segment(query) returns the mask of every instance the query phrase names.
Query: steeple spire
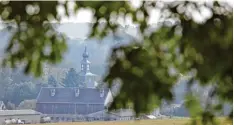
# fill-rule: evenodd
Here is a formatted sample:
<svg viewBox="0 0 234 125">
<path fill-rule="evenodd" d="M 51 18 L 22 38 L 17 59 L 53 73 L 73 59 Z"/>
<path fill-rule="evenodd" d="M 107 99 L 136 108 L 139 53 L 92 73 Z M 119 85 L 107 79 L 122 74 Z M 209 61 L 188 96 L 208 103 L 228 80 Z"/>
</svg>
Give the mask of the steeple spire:
<svg viewBox="0 0 234 125">
<path fill-rule="evenodd" d="M 89 55 L 87 51 L 87 46 L 85 46 L 85 47 L 82 57 L 83 55 L 83 58 L 81 62 L 81 71 L 85 72 L 89 72 L 90 62 L 88 60 Z"/>
<path fill-rule="evenodd" d="M 81 71 L 79 73 L 79 82 L 87 87 L 91 87 L 91 88 L 95 87 L 95 81 L 94 83 L 95 77 L 96 75 L 91 73 L 90 70 L 90 63 L 88 59 L 89 55 L 88 53 L 87 46 L 85 46 L 83 54 L 82 53 L 83 59 L 81 61 Z"/>
<path fill-rule="evenodd" d="M 83 58 L 88 58 L 89 56 L 87 50 L 87 46 L 85 46 L 85 49 L 83 53 Z"/>
</svg>

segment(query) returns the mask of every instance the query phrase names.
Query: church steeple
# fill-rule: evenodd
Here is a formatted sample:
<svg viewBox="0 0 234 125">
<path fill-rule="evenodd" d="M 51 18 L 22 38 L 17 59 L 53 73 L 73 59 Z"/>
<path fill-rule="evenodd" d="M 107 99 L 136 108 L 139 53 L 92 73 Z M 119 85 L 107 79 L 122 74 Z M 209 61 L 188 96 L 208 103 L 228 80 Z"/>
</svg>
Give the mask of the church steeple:
<svg viewBox="0 0 234 125">
<path fill-rule="evenodd" d="M 85 72 L 89 72 L 90 68 L 90 62 L 88 60 L 89 55 L 87 51 L 87 46 L 85 46 L 85 49 L 82 56 L 83 56 L 83 58 L 81 62 L 81 71 Z"/>
<path fill-rule="evenodd" d="M 95 83 L 96 75 L 92 73 L 91 74 L 90 67 L 90 63 L 88 59 L 89 57 L 88 51 L 86 46 L 85 45 L 84 51 L 82 55 L 83 58 L 81 62 L 81 71 L 79 73 L 79 81 L 82 85 L 86 85 L 84 86 L 90 88 L 95 88 L 96 81 Z"/>
<path fill-rule="evenodd" d="M 83 54 L 83 58 L 88 58 L 89 56 L 87 50 L 87 46 L 85 46 L 85 49 Z"/>
</svg>

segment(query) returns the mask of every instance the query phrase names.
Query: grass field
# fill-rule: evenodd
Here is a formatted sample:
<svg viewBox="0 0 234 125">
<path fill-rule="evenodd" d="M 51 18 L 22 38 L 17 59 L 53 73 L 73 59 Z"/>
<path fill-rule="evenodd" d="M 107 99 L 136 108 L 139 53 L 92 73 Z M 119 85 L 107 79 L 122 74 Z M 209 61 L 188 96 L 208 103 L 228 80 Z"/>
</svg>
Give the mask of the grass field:
<svg viewBox="0 0 234 125">
<path fill-rule="evenodd" d="M 184 125 L 189 122 L 189 119 L 185 118 L 181 119 L 171 119 L 155 120 L 150 120 L 134 121 L 114 121 L 98 122 L 80 122 L 64 123 L 56 123 L 40 124 L 41 125 Z M 221 124 L 219 125 L 232 125 L 232 123 L 230 122 L 228 122 L 222 119 L 221 121 L 220 119 Z M 39 124 L 34 124 L 37 125 Z"/>
</svg>

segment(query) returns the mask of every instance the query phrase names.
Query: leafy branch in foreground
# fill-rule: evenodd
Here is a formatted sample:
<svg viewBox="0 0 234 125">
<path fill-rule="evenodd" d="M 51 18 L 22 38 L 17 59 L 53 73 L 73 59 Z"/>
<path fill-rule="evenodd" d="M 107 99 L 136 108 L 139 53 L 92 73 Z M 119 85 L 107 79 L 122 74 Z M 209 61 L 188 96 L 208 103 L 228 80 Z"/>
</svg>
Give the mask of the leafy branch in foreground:
<svg viewBox="0 0 234 125">
<path fill-rule="evenodd" d="M 114 80 L 120 79 L 122 84 L 119 96 L 118 94 L 110 108 L 124 108 L 130 104 L 137 114 L 148 112 L 153 108 L 159 106 L 162 100 L 172 100 L 173 96 L 171 89 L 176 81 L 180 77 L 179 73 L 186 75 L 190 72 L 194 71 L 192 78 L 198 80 L 200 85 L 210 85 L 214 86 L 214 95 L 222 107 L 224 103 L 233 104 L 233 88 L 232 79 L 233 75 L 232 66 L 233 50 L 232 46 L 233 36 L 233 16 L 232 7 L 226 4 L 219 2 L 198 3 L 185 1 L 177 2 L 143 1 L 139 8 L 133 8 L 128 1 L 116 2 L 101 2 L 97 1 L 89 2 L 76 2 L 73 10 L 68 9 L 69 2 L 57 2 L 33 1 L 29 2 L 3 1 L 0 4 L 1 19 L 5 22 L 9 21 L 16 25 L 16 29 L 12 30 L 13 35 L 6 50 L 5 64 L 9 64 L 14 67 L 18 63 L 26 63 L 25 73 L 33 73 L 38 76 L 41 74 L 41 67 L 43 62 L 48 62 L 55 63 L 61 61 L 62 55 L 66 49 L 66 43 L 63 35 L 57 34 L 53 26 L 49 22 L 55 20 L 59 22 L 61 18 L 56 9 L 58 6 L 64 7 L 66 16 L 70 16 L 69 11 L 75 13 L 84 8 L 88 8 L 92 10 L 94 14 L 94 21 L 90 35 L 91 37 L 102 38 L 109 33 L 115 33 L 119 26 L 116 20 L 120 17 L 130 17 L 133 23 L 139 24 L 139 34 L 142 38 L 141 42 L 137 41 L 129 45 L 113 49 L 110 59 L 109 71 L 105 80 L 110 86 Z M 215 110 L 201 110 L 198 114 L 192 105 L 197 104 L 190 96 L 187 107 L 191 115 L 195 119 L 200 116 L 201 124 L 214 124 Z M 158 9 L 160 12 L 159 21 L 164 22 L 156 29 L 149 31 L 151 26 L 147 24 L 150 14 L 150 9 Z M 100 28 L 100 21 L 106 20 L 105 26 Z M 210 12 L 209 16 L 204 16 L 204 11 Z M 168 72 L 172 69 L 175 70 L 175 73 Z M 213 105 L 207 105 L 208 109 Z M 232 112 L 229 117 L 232 119 Z M 202 21 L 197 19 L 202 18 Z"/>
</svg>

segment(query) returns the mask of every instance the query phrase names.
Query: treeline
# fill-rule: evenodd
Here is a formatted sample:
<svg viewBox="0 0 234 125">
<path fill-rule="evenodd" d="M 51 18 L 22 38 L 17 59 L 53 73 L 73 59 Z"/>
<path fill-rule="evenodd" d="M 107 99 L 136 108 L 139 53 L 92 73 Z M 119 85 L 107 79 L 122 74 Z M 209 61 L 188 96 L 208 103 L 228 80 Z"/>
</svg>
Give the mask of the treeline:
<svg viewBox="0 0 234 125">
<path fill-rule="evenodd" d="M 14 69 L 14 70 L 10 68 L 1 68 L 0 71 L 0 101 L 3 101 L 6 106 L 7 109 L 14 109 L 16 108 L 21 104 L 19 103 L 23 104 L 23 101 L 28 100 L 35 100 L 42 86 L 43 87 L 76 87 L 81 85 L 79 85 L 78 72 L 73 68 L 63 70 L 64 74 L 65 75 L 55 76 L 56 72 L 58 72 L 58 68 L 54 71 L 50 69 L 50 71 L 46 70 L 44 70 L 44 74 L 40 78 L 36 78 L 31 76 L 25 75 L 21 69 Z"/>
<path fill-rule="evenodd" d="M 12 108 L 19 105 L 21 101 L 25 100 L 26 99 L 35 99 L 40 89 L 40 84 L 42 81 L 38 79 L 34 79 L 33 77 L 24 75 L 20 69 L 15 70 L 8 68 L 3 68 L 5 69 L 1 69 L 0 74 L 0 100 L 2 100 L 7 106 L 7 107 L 11 109 Z"/>
</svg>

